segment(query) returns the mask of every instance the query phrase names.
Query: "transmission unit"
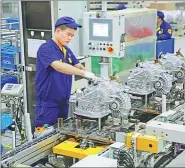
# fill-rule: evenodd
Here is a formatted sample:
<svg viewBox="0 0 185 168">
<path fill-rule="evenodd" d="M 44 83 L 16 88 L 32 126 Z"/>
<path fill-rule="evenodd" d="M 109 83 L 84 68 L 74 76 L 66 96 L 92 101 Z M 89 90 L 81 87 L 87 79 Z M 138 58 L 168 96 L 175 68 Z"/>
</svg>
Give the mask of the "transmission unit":
<svg viewBox="0 0 185 168">
<path fill-rule="evenodd" d="M 178 83 L 185 83 L 185 59 L 184 57 L 172 54 L 164 54 L 166 55 L 162 55 L 160 61 L 165 69 L 168 71 L 173 75 L 173 81 L 176 81 Z"/>
<path fill-rule="evenodd" d="M 96 85 L 89 85 L 81 97 L 77 99 L 77 106 L 75 110 L 74 114 L 90 118 L 101 118 L 110 114 L 114 115 L 113 116 L 118 118 L 121 117 L 126 119 L 128 117 L 129 111 L 131 108 L 131 102 L 130 97 L 128 93 L 129 88 L 115 81 L 108 79 L 100 79 Z"/>
<path fill-rule="evenodd" d="M 146 62 L 139 63 L 139 65 L 131 71 L 126 81 L 127 87 L 128 85 L 131 89 L 131 93 L 134 94 L 142 95 L 146 95 L 150 94 L 154 92 L 158 95 L 166 94 L 171 91 L 170 90 L 172 86 L 172 76 L 159 64 L 155 64 L 154 62 L 150 62 L 144 61 Z"/>
</svg>

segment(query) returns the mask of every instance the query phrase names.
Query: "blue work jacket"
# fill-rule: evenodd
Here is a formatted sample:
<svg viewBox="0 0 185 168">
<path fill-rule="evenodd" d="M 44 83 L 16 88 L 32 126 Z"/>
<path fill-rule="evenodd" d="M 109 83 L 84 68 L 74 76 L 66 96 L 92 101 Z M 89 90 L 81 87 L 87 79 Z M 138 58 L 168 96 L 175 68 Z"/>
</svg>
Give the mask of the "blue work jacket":
<svg viewBox="0 0 185 168">
<path fill-rule="evenodd" d="M 166 40 L 171 38 L 172 34 L 172 29 L 170 25 L 170 24 L 165 21 L 162 21 L 164 22 L 160 25 L 161 26 L 157 28 L 157 33 L 156 31 L 157 35 L 157 40 Z"/>
<path fill-rule="evenodd" d="M 50 66 L 52 62 L 57 61 L 65 62 L 66 63 L 74 66 L 75 65 L 79 63 L 78 59 L 74 56 L 73 52 L 66 46 L 65 45 L 66 53 L 62 52 L 61 50 L 57 45 L 51 38 L 50 40 L 45 43 L 41 45 L 37 53 L 36 66 L 36 106 L 49 107 L 55 107 L 60 106 L 61 103 L 65 101 L 69 101 L 70 96 L 71 92 L 72 79 L 72 75 L 65 74 L 57 71 L 53 68 Z"/>
</svg>

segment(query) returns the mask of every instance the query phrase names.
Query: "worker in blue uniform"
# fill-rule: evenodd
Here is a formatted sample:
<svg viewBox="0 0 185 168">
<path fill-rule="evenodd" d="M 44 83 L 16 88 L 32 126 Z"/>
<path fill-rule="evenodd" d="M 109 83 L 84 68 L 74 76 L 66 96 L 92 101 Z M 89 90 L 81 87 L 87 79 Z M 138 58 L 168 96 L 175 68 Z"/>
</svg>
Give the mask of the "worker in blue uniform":
<svg viewBox="0 0 185 168">
<path fill-rule="evenodd" d="M 89 79 L 96 80 L 97 78 L 93 73 L 86 71 L 83 65 L 81 64 L 67 45 L 72 39 L 76 32 L 77 28 L 81 28 L 82 26 L 76 23 L 74 19 L 70 17 L 63 17 L 58 19 L 55 25 L 55 31 L 53 37 L 48 41 L 40 46 L 37 53 L 36 66 L 36 108 L 35 123 L 35 127 L 43 126 L 44 124 L 53 125 L 57 123 L 58 118 L 62 118 L 66 119 L 68 116 L 69 100 L 71 92 L 72 79 L 72 75 L 78 75 Z"/>
<path fill-rule="evenodd" d="M 167 23 L 164 19 L 164 13 L 161 11 L 157 11 L 157 33 L 156 31 L 157 36 L 157 40 L 166 40 L 171 38 L 172 34 L 172 29 L 169 23 Z"/>
<path fill-rule="evenodd" d="M 116 8 L 116 10 L 123 10 L 128 8 L 123 4 L 119 4 Z"/>
</svg>

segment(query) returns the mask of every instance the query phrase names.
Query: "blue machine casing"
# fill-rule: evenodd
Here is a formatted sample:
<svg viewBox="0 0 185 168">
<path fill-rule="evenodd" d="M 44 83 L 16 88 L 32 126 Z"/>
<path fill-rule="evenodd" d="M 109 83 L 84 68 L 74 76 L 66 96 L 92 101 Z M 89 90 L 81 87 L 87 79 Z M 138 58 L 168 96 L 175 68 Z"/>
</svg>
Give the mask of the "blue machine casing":
<svg viewBox="0 0 185 168">
<path fill-rule="evenodd" d="M 18 84 L 18 77 L 14 75 L 8 75 L 5 74 L 1 75 L 1 90 L 5 84 L 8 83 Z"/>
<path fill-rule="evenodd" d="M 174 38 L 172 38 L 170 39 L 161 41 L 157 41 L 156 46 L 156 57 L 157 59 L 161 51 L 163 54 L 170 53 L 174 53 L 174 40 L 175 42 Z"/>
</svg>

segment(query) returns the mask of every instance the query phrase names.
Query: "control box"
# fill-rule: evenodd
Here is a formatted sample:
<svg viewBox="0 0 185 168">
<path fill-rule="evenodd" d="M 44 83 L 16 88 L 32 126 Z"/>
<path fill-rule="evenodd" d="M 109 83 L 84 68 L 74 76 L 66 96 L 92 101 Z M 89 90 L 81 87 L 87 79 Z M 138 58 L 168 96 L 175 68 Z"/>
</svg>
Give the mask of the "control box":
<svg viewBox="0 0 185 168">
<path fill-rule="evenodd" d="M 14 96 L 16 97 L 17 95 L 17 97 L 22 96 L 23 91 L 23 87 L 24 88 L 22 84 L 16 84 L 6 83 L 3 87 L 1 91 L 1 95 Z"/>
<path fill-rule="evenodd" d="M 141 39 L 147 38 L 151 38 L 155 39 L 156 33 L 156 17 L 157 9 L 140 9 L 132 8 L 134 9 L 129 9 L 114 11 L 102 11 L 84 12 L 83 18 L 84 36 L 84 55 L 96 56 L 109 57 L 115 57 L 120 58 L 125 56 L 125 48 L 129 45 L 135 44 L 135 42 L 139 43 Z"/>
</svg>

